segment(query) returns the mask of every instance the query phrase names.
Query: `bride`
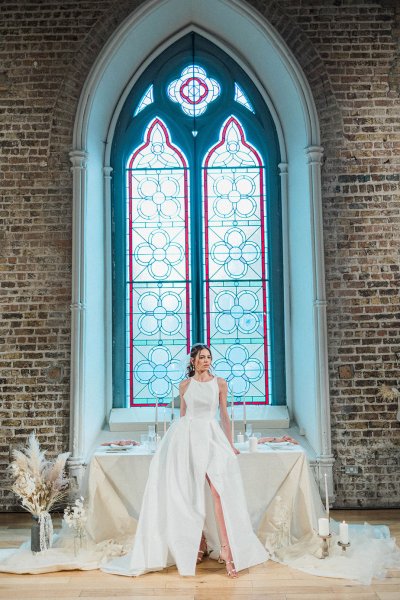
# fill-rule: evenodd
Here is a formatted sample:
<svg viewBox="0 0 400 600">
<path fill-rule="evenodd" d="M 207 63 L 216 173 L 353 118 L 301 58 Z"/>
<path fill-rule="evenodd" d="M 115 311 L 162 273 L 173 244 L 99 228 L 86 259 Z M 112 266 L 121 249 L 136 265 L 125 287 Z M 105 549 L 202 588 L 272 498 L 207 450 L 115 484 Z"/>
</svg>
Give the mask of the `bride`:
<svg viewBox="0 0 400 600">
<path fill-rule="evenodd" d="M 241 476 L 236 456 L 239 452 L 233 446 L 230 422 L 227 410 L 227 384 L 224 379 L 215 377 L 210 373 L 212 357 L 210 349 L 205 344 L 197 344 L 191 348 L 187 377 L 180 385 L 180 419 L 172 424 L 162 441 L 151 463 L 132 550 L 128 555 L 111 561 L 102 567 L 104 571 L 124 575 L 136 576 L 175 564 L 180 574 L 186 576 L 195 575 L 196 563 L 200 562 L 206 553 L 225 563 L 228 576 L 237 577 L 238 571 L 268 560 L 267 552 L 253 531 L 246 504 Z M 208 487 L 211 493 L 214 510 L 210 510 Z M 222 430 L 215 418 L 219 408 Z"/>
</svg>

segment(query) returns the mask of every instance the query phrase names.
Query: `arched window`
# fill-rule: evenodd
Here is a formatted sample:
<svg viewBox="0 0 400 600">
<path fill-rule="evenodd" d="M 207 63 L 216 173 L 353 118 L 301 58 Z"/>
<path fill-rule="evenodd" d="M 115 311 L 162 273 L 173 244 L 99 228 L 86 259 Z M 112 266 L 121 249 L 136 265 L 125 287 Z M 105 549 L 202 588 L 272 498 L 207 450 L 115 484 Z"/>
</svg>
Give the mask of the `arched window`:
<svg viewBox="0 0 400 600">
<path fill-rule="evenodd" d="M 154 405 L 156 397 L 160 404 L 169 402 L 183 374 L 183 366 L 192 343 L 204 341 L 212 347 L 215 373 L 226 378 L 235 400 L 256 404 L 285 404 L 284 340 L 280 201 L 279 196 L 279 149 L 273 121 L 259 91 L 240 67 L 226 54 L 199 35 L 192 33 L 171 46 L 150 65 L 135 84 L 122 109 L 114 135 L 111 157 L 113 172 L 112 208 L 113 230 L 113 365 L 114 405 L 118 407 Z"/>
</svg>

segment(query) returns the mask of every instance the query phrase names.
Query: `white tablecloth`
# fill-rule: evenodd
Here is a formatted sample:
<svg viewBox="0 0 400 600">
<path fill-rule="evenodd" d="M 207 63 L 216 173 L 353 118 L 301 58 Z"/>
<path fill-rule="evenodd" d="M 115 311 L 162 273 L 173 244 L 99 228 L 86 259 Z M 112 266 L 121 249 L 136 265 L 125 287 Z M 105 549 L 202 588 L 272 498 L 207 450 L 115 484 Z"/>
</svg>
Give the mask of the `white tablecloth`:
<svg viewBox="0 0 400 600">
<path fill-rule="evenodd" d="M 286 444 L 272 444 L 268 446 L 259 446 L 259 451 L 254 453 L 246 452 L 244 444 L 238 457 L 243 480 L 249 512 L 254 529 L 270 551 L 296 542 L 316 529 L 318 517 L 323 515 L 323 508 L 316 485 L 305 454 L 300 447 Z M 97 543 L 106 539 L 124 540 L 135 532 L 150 463 L 152 455 L 147 454 L 140 446 L 125 452 L 110 453 L 103 449 L 95 452 L 89 466 L 87 486 L 89 499 L 89 518 L 87 524 L 88 532 Z"/>
</svg>

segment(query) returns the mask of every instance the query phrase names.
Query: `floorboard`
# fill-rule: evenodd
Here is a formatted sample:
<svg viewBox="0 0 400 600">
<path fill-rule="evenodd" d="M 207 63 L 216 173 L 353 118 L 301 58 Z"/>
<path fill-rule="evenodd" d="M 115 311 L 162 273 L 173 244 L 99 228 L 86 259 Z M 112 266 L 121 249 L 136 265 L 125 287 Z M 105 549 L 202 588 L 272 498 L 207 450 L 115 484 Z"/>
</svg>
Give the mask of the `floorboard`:
<svg viewBox="0 0 400 600">
<path fill-rule="evenodd" d="M 167 600 L 361 600 L 400 600 L 400 571 L 389 571 L 384 580 L 374 580 L 369 587 L 345 580 L 312 576 L 273 562 L 246 570 L 234 581 L 225 576 L 224 568 L 215 561 L 207 559 L 198 567 L 195 577 L 181 578 L 174 567 L 159 573 L 148 574 L 138 578 L 128 578 L 105 574 L 99 571 L 73 571 L 34 575 L 22 575 L 0 574 L 0 600 L 75 600 L 79 598 L 106 600 Z M 337 520 L 345 520 L 350 523 L 367 521 L 372 524 L 385 524 L 389 526 L 392 536 L 400 540 L 400 509 L 370 511 L 332 511 L 332 517 Z M 28 514 L 0 514 L 0 548 L 17 547 L 29 538 L 31 518 Z M 55 530 L 60 526 L 61 518 L 53 518 Z"/>
</svg>

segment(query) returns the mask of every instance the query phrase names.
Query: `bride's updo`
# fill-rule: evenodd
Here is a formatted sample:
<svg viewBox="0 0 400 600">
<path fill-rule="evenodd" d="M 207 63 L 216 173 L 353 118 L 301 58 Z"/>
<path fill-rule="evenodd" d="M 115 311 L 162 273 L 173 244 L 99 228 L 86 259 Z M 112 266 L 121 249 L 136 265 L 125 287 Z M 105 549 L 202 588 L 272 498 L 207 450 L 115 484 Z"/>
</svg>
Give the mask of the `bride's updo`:
<svg viewBox="0 0 400 600">
<path fill-rule="evenodd" d="M 195 373 L 194 364 L 195 359 L 199 352 L 204 349 L 210 352 L 211 357 L 212 359 L 212 354 L 210 349 L 206 344 L 198 343 L 192 346 L 190 353 L 189 363 L 187 366 L 187 377 L 193 377 Z"/>
</svg>

